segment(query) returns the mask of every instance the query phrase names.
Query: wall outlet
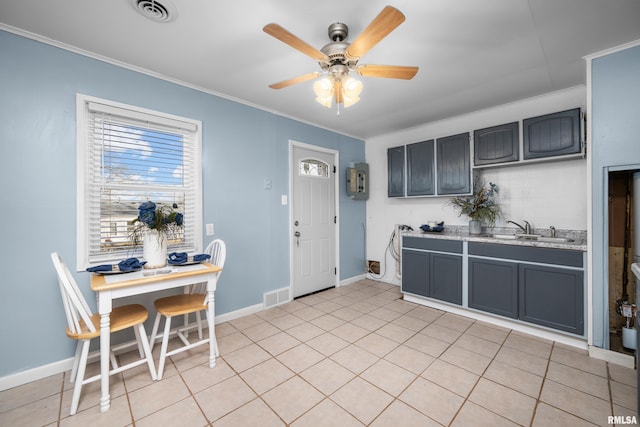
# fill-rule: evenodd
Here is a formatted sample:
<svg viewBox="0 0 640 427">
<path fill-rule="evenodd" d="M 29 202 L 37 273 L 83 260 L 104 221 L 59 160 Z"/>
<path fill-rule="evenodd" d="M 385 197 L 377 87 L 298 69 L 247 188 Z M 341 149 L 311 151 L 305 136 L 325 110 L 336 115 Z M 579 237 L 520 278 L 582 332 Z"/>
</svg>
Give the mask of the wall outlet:
<svg viewBox="0 0 640 427">
<path fill-rule="evenodd" d="M 214 224 L 210 223 L 208 224 L 206 224 L 206 235 L 209 236 L 214 235 Z"/>
</svg>

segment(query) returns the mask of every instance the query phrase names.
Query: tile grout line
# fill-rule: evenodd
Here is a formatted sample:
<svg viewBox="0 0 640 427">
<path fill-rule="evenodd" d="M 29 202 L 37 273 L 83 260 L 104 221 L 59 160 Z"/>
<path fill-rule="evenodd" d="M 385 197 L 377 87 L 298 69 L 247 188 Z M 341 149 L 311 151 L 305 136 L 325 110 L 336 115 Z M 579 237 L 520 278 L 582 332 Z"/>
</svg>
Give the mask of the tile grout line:
<svg viewBox="0 0 640 427">
<path fill-rule="evenodd" d="M 550 367 L 551 359 L 555 345 L 555 341 L 552 341 L 551 350 L 547 359 L 545 370 L 540 387 L 534 408 L 534 410 L 531 418 L 530 425 L 532 425 L 536 415 L 541 402 L 541 398 L 544 387 L 547 380 L 547 375 Z"/>
</svg>

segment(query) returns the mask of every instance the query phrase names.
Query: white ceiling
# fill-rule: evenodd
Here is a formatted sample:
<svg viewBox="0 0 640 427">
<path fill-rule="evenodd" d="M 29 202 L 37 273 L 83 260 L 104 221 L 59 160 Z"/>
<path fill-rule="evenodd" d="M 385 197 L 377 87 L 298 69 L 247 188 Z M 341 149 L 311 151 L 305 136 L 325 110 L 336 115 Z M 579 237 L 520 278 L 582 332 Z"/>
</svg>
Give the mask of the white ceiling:
<svg viewBox="0 0 640 427">
<path fill-rule="evenodd" d="M 130 0 L 0 0 L 0 27 L 19 33 L 28 33 L 140 69 L 254 106 L 345 134 L 364 139 L 429 122 L 585 83 L 585 55 L 640 39 L 640 0 L 333 0 L 315 1 L 293 0 L 170 0 L 177 10 L 177 19 L 168 23 L 153 22 L 137 13 Z M 360 102 L 337 115 L 335 106 L 329 111 L 315 102 L 311 81 L 278 90 L 270 89 L 267 85 L 321 69 L 313 60 L 263 32 L 264 24 L 275 22 L 318 49 L 329 42 L 326 29 L 333 21 L 348 24 L 351 42 L 388 3 L 406 14 L 406 21 L 363 57 L 359 63 L 420 66 L 418 74 L 410 81 L 362 77 L 364 87 Z"/>
</svg>

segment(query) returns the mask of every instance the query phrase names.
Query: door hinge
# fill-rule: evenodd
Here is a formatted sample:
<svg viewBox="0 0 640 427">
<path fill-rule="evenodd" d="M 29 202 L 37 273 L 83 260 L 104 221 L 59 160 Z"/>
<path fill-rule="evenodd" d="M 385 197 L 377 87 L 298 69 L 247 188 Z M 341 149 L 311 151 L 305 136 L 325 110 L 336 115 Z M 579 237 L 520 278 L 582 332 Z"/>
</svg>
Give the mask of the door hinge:
<svg viewBox="0 0 640 427">
<path fill-rule="evenodd" d="M 336 173 L 337 171 L 335 164 L 333 167 L 333 173 Z"/>
<path fill-rule="evenodd" d="M 337 267 L 334 267 L 334 275 L 337 275 Z"/>
<path fill-rule="evenodd" d="M 334 224 L 337 224 L 337 216 L 334 216 Z"/>
</svg>

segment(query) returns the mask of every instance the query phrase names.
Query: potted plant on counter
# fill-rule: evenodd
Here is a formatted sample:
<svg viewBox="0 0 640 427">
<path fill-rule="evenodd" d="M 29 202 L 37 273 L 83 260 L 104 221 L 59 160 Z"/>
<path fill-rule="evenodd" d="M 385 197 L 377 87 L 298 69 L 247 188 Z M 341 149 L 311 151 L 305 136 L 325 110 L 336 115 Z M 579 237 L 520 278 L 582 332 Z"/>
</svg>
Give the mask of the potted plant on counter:
<svg viewBox="0 0 640 427">
<path fill-rule="evenodd" d="M 132 221 L 134 227 L 132 231 L 132 239 L 137 246 L 142 240 L 143 246 L 143 257 L 146 261 L 145 268 L 155 268 L 164 267 L 167 262 L 167 253 L 168 239 L 177 237 L 179 231 L 183 229 L 183 223 L 184 219 L 183 214 L 175 211 L 179 207 L 175 203 L 170 207 L 161 205 L 157 205 L 151 201 L 143 202 L 139 207 L 139 216 Z"/>
<path fill-rule="evenodd" d="M 481 234 L 482 222 L 491 227 L 495 225 L 496 219 L 501 216 L 501 209 L 494 199 L 494 197 L 498 192 L 498 187 L 490 181 L 488 186 L 480 183 L 479 179 L 474 179 L 474 190 L 471 195 L 461 196 L 456 196 L 450 199 L 449 204 L 454 206 L 459 212 L 459 216 L 464 215 L 470 217 L 469 226 L 469 234 Z"/>
</svg>

